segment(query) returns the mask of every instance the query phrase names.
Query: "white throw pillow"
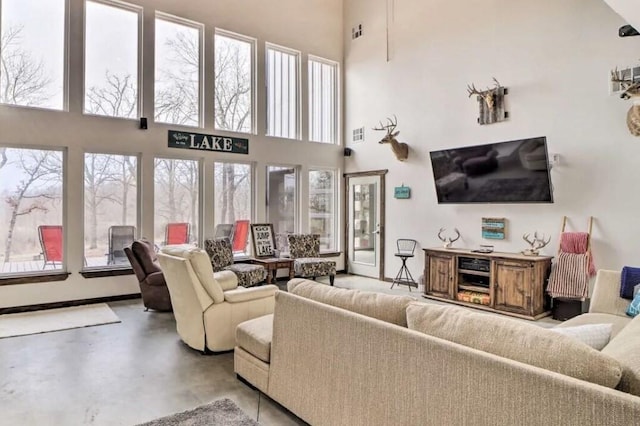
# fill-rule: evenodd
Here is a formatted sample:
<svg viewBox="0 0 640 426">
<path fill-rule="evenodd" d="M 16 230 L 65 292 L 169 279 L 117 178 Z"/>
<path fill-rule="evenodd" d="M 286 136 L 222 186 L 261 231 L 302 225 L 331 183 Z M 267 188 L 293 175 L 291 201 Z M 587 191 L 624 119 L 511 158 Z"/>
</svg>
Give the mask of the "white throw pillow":
<svg viewBox="0 0 640 426">
<path fill-rule="evenodd" d="M 576 339 L 597 350 L 602 350 L 608 343 L 610 339 L 612 330 L 612 324 L 585 324 L 587 325 L 582 325 L 570 327 L 563 327 L 551 328 L 550 330 Z"/>
</svg>

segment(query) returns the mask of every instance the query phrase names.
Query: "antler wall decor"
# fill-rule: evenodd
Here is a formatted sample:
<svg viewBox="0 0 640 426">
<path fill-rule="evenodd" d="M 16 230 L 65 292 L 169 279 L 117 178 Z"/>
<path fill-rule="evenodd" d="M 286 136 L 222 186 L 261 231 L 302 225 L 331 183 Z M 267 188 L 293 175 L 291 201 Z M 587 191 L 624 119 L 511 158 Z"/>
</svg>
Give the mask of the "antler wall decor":
<svg viewBox="0 0 640 426">
<path fill-rule="evenodd" d="M 537 256 L 542 248 L 549 244 L 551 237 L 549 237 L 545 242 L 545 236 L 543 233 L 542 237 L 539 237 L 536 230 L 533 240 L 530 239 L 530 234 L 527 233 L 523 235 L 523 239 L 530 245 L 530 248 L 523 250 L 522 254 L 530 256 Z"/>
<path fill-rule="evenodd" d="M 611 82 L 619 83 L 624 92 L 619 96 L 623 99 L 632 99 L 633 104 L 628 111 L 627 116 L 627 125 L 631 134 L 635 136 L 640 136 L 640 81 L 635 81 L 631 79 L 624 78 L 623 73 L 617 70 L 617 68 L 611 72 Z"/>
<path fill-rule="evenodd" d="M 454 228 L 454 232 L 456 233 L 456 237 L 453 238 L 449 237 L 443 237 L 442 234 L 445 230 L 445 228 L 440 228 L 438 235 L 438 238 L 444 243 L 443 247 L 447 249 L 451 248 L 452 243 L 456 241 L 460 238 L 460 234 L 457 228 Z"/>
<path fill-rule="evenodd" d="M 380 131 L 387 131 L 386 135 L 378 142 L 381 144 L 390 143 L 392 150 L 396 157 L 400 161 L 405 161 L 408 157 L 408 153 L 409 149 L 407 143 L 397 142 L 396 136 L 401 132 L 397 131 L 394 131 L 397 125 L 397 118 L 394 114 L 394 120 L 387 118 L 388 124 L 384 126 L 381 121 L 379 127 L 374 127 L 373 130 Z"/>
<path fill-rule="evenodd" d="M 508 92 L 507 88 L 501 86 L 497 79 L 494 77 L 493 79 L 495 87 L 486 89 L 481 91 L 477 89 L 474 84 L 468 85 L 467 89 L 469 97 L 476 94 L 479 105 L 479 114 L 478 123 L 482 125 L 503 121 L 508 117 L 508 113 L 504 109 L 504 97 Z"/>
</svg>

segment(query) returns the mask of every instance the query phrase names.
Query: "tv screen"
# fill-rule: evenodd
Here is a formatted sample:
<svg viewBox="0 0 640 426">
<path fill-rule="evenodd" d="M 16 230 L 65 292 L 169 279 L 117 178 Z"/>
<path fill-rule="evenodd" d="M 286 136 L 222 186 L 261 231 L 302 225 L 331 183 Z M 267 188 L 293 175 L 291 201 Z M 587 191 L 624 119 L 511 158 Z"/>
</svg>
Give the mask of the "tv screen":
<svg viewBox="0 0 640 426">
<path fill-rule="evenodd" d="M 553 199 L 550 179 L 546 137 L 532 138 L 475 146 L 457 148 L 430 152 L 438 203 L 552 203 Z"/>
</svg>

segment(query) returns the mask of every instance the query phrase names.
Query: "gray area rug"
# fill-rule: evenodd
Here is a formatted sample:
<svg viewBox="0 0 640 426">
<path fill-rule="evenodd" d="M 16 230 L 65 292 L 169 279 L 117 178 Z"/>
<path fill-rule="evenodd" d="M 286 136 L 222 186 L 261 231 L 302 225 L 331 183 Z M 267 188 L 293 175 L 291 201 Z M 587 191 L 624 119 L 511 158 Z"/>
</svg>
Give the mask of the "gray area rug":
<svg viewBox="0 0 640 426">
<path fill-rule="evenodd" d="M 246 414 L 230 399 L 221 399 L 194 409 L 160 418 L 137 426 L 209 426 L 213 425 L 246 426 L 260 425 Z"/>
</svg>

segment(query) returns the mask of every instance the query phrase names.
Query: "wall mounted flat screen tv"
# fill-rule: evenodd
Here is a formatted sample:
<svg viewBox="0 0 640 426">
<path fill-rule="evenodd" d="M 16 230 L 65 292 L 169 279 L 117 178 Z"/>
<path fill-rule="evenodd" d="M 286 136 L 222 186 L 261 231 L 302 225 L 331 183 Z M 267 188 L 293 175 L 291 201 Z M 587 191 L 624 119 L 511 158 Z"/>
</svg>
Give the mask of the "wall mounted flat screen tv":
<svg viewBox="0 0 640 426">
<path fill-rule="evenodd" d="M 430 152 L 438 203 L 553 203 L 546 137 L 537 137 L 497 143 L 457 148 Z"/>
</svg>

